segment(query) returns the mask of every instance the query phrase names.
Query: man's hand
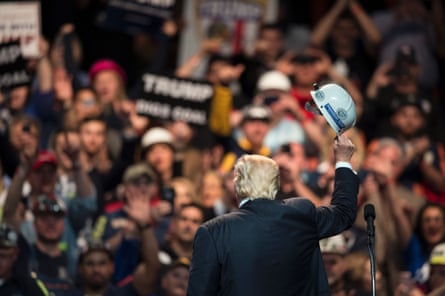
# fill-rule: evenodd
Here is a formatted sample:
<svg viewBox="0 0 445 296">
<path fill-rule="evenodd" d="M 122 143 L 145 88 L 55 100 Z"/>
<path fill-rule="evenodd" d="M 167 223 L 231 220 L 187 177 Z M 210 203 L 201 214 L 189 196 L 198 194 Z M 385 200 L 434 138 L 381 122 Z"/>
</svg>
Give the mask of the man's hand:
<svg viewBox="0 0 445 296">
<path fill-rule="evenodd" d="M 355 150 L 355 147 L 353 143 L 346 136 L 342 135 L 338 136 L 337 136 L 334 142 L 334 151 L 335 159 L 337 162 L 342 161 L 346 162 L 350 162 L 350 161 Z"/>
<path fill-rule="evenodd" d="M 130 185 L 131 186 L 127 186 L 125 194 L 126 194 L 127 203 L 124 207 L 124 210 L 133 221 L 139 225 L 143 225 L 149 222 L 151 214 L 150 203 L 149 205 L 150 200 L 148 195 L 141 192 L 136 188 Z"/>
<path fill-rule="evenodd" d="M 19 152 L 20 164 L 21 168 L 26 172 L 30 169 L 32 165 L 35 161 L 37 157 L 38 151 L 38 139 L 29 133 L 27 132 L 22 134 L 21 138 L 23 145 L 20 150 Z"/>
</svg>

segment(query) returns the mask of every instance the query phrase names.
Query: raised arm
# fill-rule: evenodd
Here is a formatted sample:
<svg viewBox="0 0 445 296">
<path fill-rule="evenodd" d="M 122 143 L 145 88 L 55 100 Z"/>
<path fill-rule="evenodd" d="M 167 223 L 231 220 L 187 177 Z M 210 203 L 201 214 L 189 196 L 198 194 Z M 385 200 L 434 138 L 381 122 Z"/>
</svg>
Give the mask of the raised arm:
<svg viewBox="0 0 445 296">
<path fill-rule="evenodd" d="M 150 213 L 151 209 L 150 208 L 148 196 L 134 195 L 130 199 L 125 209 L 137 227 L 140 236 L 141 246 L 141 253 L 143 261 L 138 266 L 133 275 L 133 285 L 139 295 L 147 295 L 153 292 L 155 287 L 159 269 L 160 267 L 160 262 L 158 257 L 159 247 L 153 230 L 149 222 L 151 214 Z"/>
<path fill-rule="evenodd" d="M 359 187 L 359 180 L 357 176 L 352 170 L 350 162 L 355 148 L 351 141 L 345 135 L 339 135 L 334 141 L 334 152 L 336 163 L 335 179 L 334 190 L 330 207 L 320 207 L 316 209 L 319 237 L 322 238 L 334 235 L 350 227 L 355 222 L 357 211 L 357 198 Z"/>
<path fill-rule="evenodd" d="M 24 135 L 26 138 L 26 142 L 27 142 L 22 151 L 20 151 L 20 163 L 15 173 L 8 191 L 3 209 L 3 214 L 2 221 L 7 223 L 15 227 L 16 231 L 19 231 L 20 225 L 20 218 L 17 214 L 18 207 L 21 201 L 22 195 L 23 186 L 26 180 L 29 171 L 36 158 L 38 149 L 37 144 L 38 146 L 37 139 L 30 135 Z"/>
<path fill-rule="evenodd" d="M 352 14 L 355 18 L 359 24 L 364 34 L 367 41 L 371 44 L 374 50 L 380 43 L 381 41 L 381 35 L 377 28 L 370 17 L 362 7 L 359 2 L 355 0 L 351 0 L 349 3 L 349 8 Z"/>
<path fill-rule="evenodd" d="M 336 21 L 339 16 L 348 6 L 349 0 L 338 0 L 323 18 L 318 22 L 311 35 L 311 44 L 315 46 L 320 46 L 324 43 L 332 29 Z"/>
</svg>

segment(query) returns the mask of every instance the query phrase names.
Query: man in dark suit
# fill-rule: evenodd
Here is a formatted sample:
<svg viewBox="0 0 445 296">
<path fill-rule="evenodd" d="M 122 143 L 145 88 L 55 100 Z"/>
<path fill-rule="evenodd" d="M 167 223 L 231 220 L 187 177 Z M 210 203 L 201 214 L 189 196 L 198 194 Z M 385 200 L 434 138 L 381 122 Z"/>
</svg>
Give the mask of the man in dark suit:
<svg viewBox="0 0 445 296">
<path fill-rule="evenodd" d="M 274 200 L 279 187 L 279 172 L 277 164 L 269 158 L 257 155 L 244 155 L 238 161 L 235 167 L 235 188 L 240 210 L 214 219 L 200 226 L 195 237 L 190 277 L 187 295 L 194 296 L 231 295 L 243 296 L 330 295 L 329 287 L 319 246 L 319 240 L 337 234 L 351 226 L 356 217 L 359 180 L 351 168 L 350 161 L 354 148 L 350 140 L 344 136 L 337 136 L 334 145 L 334 153 L 336 161 L 335 186 L 330 207 L 316 207 L 306 198 L 293 198 L 285 200 Z"/>
</svg>

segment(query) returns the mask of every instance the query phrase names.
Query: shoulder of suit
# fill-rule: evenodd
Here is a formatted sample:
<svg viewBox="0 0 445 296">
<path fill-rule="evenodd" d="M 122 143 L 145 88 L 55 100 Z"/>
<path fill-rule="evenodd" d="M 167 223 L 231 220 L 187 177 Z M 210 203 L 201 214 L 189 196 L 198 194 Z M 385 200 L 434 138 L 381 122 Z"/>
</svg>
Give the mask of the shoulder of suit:
<svg viewBox="0 0 445 296">
<path fill-rule="evenodd" d="M 304 207 L 315 208 L 314 204 L 308 199 L 303 197 L 293 197 L 295 198 L 291 198 L 283 200 L 284 204 L 288 206 L 297 207 Z"/>
<path fill-rule="evenodd" d="M 200 226 L 207 228 L 208 229 L 213 227 L 217 227 L 221 224 L 227 224 L 238 219 L 239 216 L 242 215 L 242 212 L 237 210 L 235 211 L 218 216 L 207 221 Z"/>
</svg>

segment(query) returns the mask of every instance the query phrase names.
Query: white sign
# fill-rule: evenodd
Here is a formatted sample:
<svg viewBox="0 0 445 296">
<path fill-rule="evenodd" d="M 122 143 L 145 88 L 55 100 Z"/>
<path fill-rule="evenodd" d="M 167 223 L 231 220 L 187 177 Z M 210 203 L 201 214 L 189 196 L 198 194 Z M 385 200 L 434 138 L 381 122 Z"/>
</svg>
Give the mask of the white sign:
<svg viewBox="0 0 445 296">
<path fill-rule="evenodd" d="M 21 47 L 23 58 L 39 57 L 39 46 L 38 48 L 40 31 L 40 6 L 38 2 L 2 2 L 0 5 L 0 43 L 7 43 L 14 40 L 19 40 Z"/>
</svg>

